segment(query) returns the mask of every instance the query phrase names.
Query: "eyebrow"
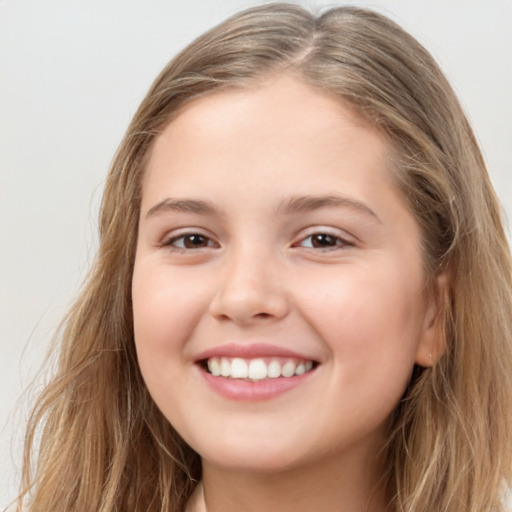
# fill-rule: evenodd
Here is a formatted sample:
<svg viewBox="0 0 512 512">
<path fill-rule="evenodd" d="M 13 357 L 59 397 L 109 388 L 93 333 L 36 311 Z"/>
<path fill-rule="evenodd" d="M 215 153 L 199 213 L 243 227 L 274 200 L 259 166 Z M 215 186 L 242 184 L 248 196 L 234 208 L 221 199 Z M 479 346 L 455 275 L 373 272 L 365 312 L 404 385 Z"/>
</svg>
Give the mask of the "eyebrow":
<svg viewBox="0 0 512 512">
<path fill-rule="evenodd" d="M 347 196 L 336 194 L 327 194 L 329 195 L 311 196 L 294 196 L 281 203 L 277 209 L 277 213 L 291 214 L 295 213 L 306 212 L 317 210 L 324 208 L 347 208 L 356 212 L 372 216 L 381 224 L 381 221 L 375 212 L 362 202 Z"/>
<path fill-rule="evenodd" d="M 179 212 L 203 214 L 212 214 L 217 212 L 217 210 L 211 202 L 203 200 L 185 199 L 178 199 L 166 198 L 150 208 L 146 214 L 146 218 L 158 215 L 159 214 L 167 212 Z"/>
<path fill-rule="evenodd" d="M 314 211 L 324 208 L 347 208 L 356 212 L 372 216 L 380 223 L 381 221 L 374 211 L 370 209 L 367 205 L 350 197 L 336 194 L 327 194 L 329 195 L 309 196 L 294 196 L 283 201 L 279 204 L 276 210 L 276 215 L 283 214 L 290 215 L 290 214 Z M 180 199 L 166 198 L 150 208 L 146 214 L 146 218 L 151 217 L 168 212 L 176 212 L 193 213 L 207 215 L 217 214 L 219 212 L 212 202 L 204 200 L 194 199 Z"/>
</svg>

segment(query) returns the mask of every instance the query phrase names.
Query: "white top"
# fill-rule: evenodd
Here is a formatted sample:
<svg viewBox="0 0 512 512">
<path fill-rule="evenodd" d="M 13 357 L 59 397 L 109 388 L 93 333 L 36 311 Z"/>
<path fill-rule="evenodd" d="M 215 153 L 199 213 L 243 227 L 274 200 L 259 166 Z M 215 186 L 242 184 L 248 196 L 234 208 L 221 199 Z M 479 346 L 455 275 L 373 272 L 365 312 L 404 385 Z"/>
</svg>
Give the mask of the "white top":
<svg viewBox="0 0 512 512">
<path fill-rule="evenodd" d="M 204 491 L 202 482 L 199 483 L 194 490 L 187 503 L 186 507 L 185 512 L 207 512 L 204 496 Z"/>
</svg>

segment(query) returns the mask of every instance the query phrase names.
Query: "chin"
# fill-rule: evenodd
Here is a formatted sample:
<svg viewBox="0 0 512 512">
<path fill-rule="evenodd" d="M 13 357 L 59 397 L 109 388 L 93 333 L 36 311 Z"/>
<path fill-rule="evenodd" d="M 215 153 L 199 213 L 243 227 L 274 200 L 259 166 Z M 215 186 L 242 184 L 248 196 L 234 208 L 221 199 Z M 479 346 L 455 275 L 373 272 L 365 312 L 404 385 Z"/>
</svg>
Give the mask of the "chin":
<svg viewBox="0 0 512 512">
<path fill-rule="evenodd" d="M 301 438 L 291 435 L 284 429 L 281 435 L 251 436 L 243 435 L 238 438 L 227 433 L 222 439 L 218 439 L 211 443 L 205 444 L 204 442 L 194 448 L 199 454 L 204 462 L 212 466 L 228 471 L 262 474 L 272 474 L 286 472 L 309 466 L 322 456 L 323 450 L 312 450 L 313 447 L 306 436 Z"/>
<path fill-rule="evenodd" d="M 232 449 L 227 452 L 214 454 L 210 457 L 208 453 L 202 460 L 213 466 L 232 472 L 260 474 L 274 474 L 289 471 L 297 468 L 301 466 L 301 458 L 293 454 L 286 453 L 282 450 L 277 452 L 273 450 L 246 450 L 242 452 L 233 453 Z"/>
</svg>

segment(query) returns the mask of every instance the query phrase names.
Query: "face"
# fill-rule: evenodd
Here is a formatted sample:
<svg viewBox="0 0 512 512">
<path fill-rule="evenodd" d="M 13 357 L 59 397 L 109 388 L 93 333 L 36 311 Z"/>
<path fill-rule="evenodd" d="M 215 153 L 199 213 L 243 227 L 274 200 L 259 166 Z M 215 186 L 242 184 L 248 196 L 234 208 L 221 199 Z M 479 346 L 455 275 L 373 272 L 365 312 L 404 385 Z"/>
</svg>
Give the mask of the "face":
<svg viewBox="0 0 512 512">
<path fill-rule="evenodd" d="M 371 451 L 382 442 L 388 418 L 402 396 L 415 362 L 426 365 L 432 338 L 431 306 L 426 296 L 418 227 L 392 181 L 384 138 L 344 104 L 289 77 L 281 76 L 250 89 L 216 93 L 192 102 L 157 138 L 144 179 L 139 234 L 132 285 L 136 349 L 143 377 L 158 407 L 183 438 L 211 465 L 241 470 L 274 471 L 320 462 L 327 457 L 344 456 L 355 450 Z"/>
</svg>

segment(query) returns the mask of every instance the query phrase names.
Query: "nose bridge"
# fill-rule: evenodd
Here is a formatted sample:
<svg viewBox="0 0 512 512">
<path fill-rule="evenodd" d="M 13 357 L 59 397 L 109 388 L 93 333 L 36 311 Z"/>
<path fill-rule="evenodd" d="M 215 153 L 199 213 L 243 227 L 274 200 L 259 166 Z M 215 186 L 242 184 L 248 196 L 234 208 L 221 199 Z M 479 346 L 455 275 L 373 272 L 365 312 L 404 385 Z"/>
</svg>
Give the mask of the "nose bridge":
<svg viewBox="0 0 512 512">
<path fill-rule="evenodd" d="M 262 245 L 250 243 L 251 244 L 242 244 L 227 251 L 222 270 L 219 274 L 219 280 L 216 294 L 212 301 L 211 308 L 211 313 L 218 318 L 230 319 L 235 322 L 242 323 L 265 319 L 280 318 L 286 314 L 288 309 L 287 299 L 282 277 L 279 271 L 280 263 L 277 253 Z"/>
</svg>

